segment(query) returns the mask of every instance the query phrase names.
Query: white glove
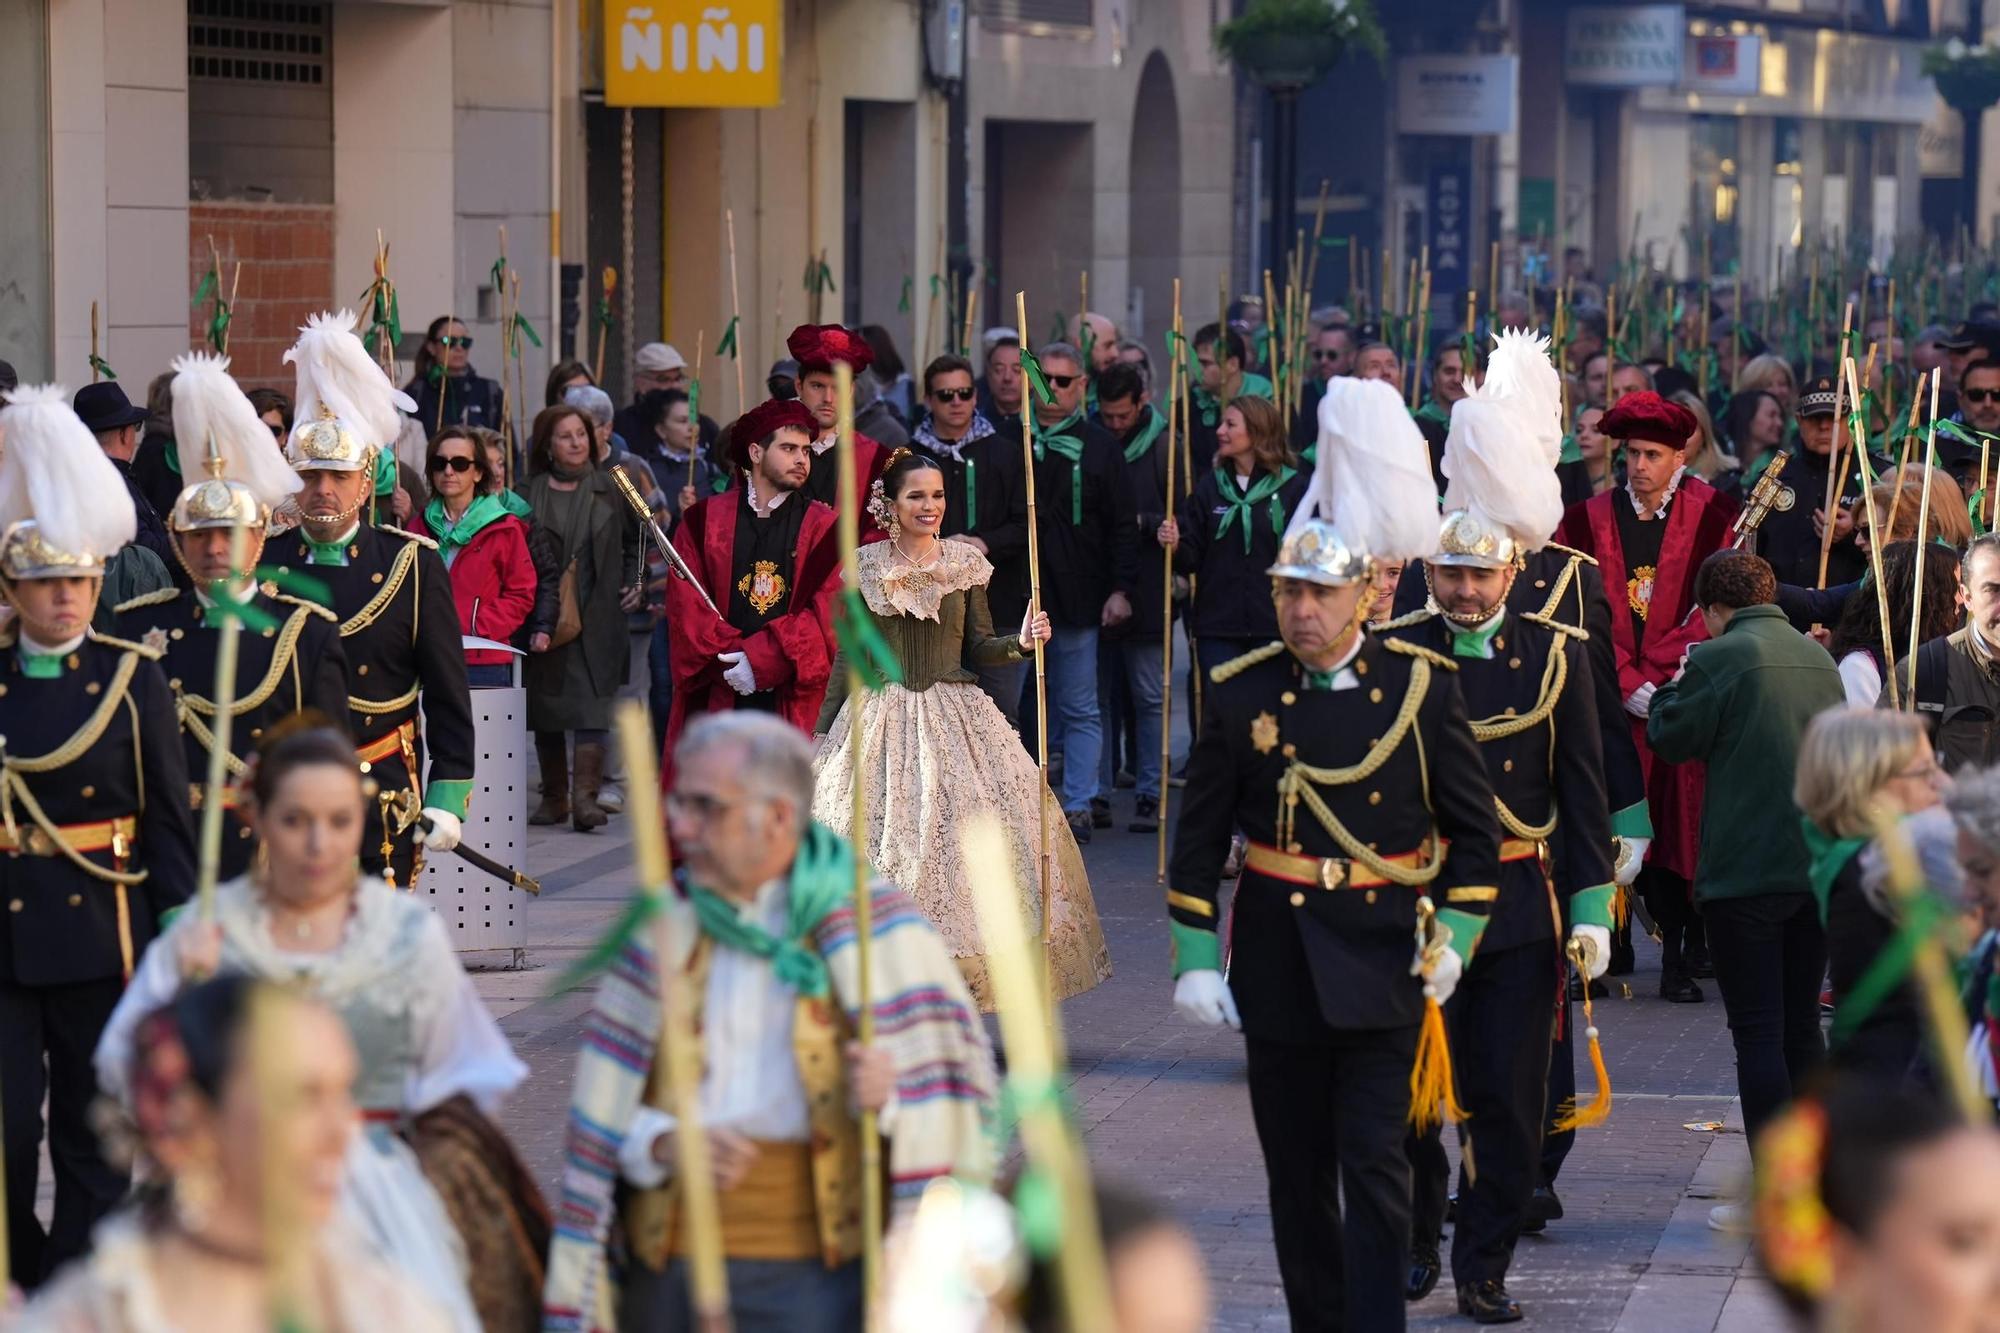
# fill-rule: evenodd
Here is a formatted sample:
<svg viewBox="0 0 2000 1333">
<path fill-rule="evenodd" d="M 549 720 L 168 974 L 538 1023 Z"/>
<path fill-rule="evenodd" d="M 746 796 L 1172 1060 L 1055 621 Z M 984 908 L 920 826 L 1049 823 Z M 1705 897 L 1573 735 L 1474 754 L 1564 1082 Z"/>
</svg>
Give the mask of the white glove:
<svg viewBox="0 0 2000 1333">
<path fill-rule="evenodd" d="M 723 680 L 740 694 L 746 696 L 758 692 L 753 669 L 743 652 L 722 653 L 718 660 L 730 664 L 723 674 Z"/>
<path fill-rule="evenodd" d="M 1625 710 L 1633 716 L 1642 719 L 1648 718 L 1651 702 L 1657 687 L 1651 682 L 1646 682 L 1633 691 L 1625 701 Z"/>
<path fill-rule="evenodd" d="M 1447 1003 L 1453 994 L 1463 972 L 1464 962 L 1455 949 L 1445 948 L 1424 971 L 1425 981 L 1440 1005 Z"/>
<path fill-rule="evenodd" d="M 1174 1002 L 1176 1009 L 1191 1022 L 1206 1026 L 1227 1026 L 1240 1031 L 1241 1022 L 1230 991 L 1220 972 L 1212 969 L 1195 969 L 1183 973 L 1176 983 Z"/>
<path fill-rule="evenodd" d="M 423 807 L 422 817 L 429 825 L 422 838 L 424 848 L 434 852 L 450 852 L 460 844 L 462 833 L 462 822 L 460 818 L 448 811 L 434 807 Z"/>
<path fill-rule="evenodd" d="M 1571 936 L 1573 940 L 1581 940 L 1587 942 L 1585 981 L 1595 980 L 1604 975 L 1608 967 L 1610 951 L 1610 930 L 1604 926 L 1580 923 L 1572 926 Z"/>
<path fill-rule="evenodd" d="M 1622 887 L 1631 887 L 1643 866 L 1644 860 L 1651 841 L 1651 837 L 1629 837 L 1624 839 L 1626 851 L 1616 870 L 1615 883 Z"/>
</svg>

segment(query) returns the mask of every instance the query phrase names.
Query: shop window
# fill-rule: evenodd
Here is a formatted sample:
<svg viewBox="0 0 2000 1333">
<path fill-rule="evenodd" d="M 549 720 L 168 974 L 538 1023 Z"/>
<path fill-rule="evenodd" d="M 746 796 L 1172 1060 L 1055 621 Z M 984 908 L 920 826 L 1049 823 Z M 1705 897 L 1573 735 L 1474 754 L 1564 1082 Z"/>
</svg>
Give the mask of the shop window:
<svg viewBox="0 0 2000 1333">
<path fill-rule="evenodd" d="M 1081 36 L 1090 33 L 1093 23 L 1093 0 L 976 0 L 978 15 L 987 27 L 1036 35 Z"/>
<path fill-rule="evenodd" d="M 1710 274 L 1734 272 L 1740 258 L 1741 246 L 1738 220 L 1741 185 L 1739 174 L 1741 158 L 1740 120 L 1734 117 L 1696 116 L 1691 119 L 1691 149 L 1690 252 L 1686 258 L 1690 272 L 1700 273 L 1705 242 Z"/>
</svg>

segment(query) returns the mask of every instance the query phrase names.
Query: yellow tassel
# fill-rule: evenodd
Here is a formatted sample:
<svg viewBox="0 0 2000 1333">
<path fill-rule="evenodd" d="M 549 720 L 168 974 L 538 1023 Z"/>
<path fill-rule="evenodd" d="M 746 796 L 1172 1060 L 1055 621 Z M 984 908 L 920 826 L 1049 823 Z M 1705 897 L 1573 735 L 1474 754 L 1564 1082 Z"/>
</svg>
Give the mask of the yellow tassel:
<svg viewBox="0 0 2000 1333">
<path fill-rule="evenodd" d="M 1553 1122 L 1554 1132 L 1561 1132 L 1600 1125 L 1607 1120 L 1611 1110 L 1612 1092 L 1608 1071 L 1603 1055 L 1600 1040 L 1586 986 L 1584 1005 L 1585 1028 L 1591 1066 L 1595 1080 L 1595 1094 L 1589 1103 L 1579 1106 L 1574 1097 L 1567 1099 L 1559 1108 Z"/>
<path fill-rule="evenodd" d="M 1612 905 L 1613 931 L 1624 928 L 1629 918 L 1630 906 L 1630 891 L 1626 886 L 1618 885 L 1615 890 Z"/>
<path fill-rule="evenodd" d="M 1442 1007 L 1434 996 L 1427 994 L 1416 1057 L 1410 1076 L 1411 1101 L 1408 1119 L 1419 1132 L 1440 1124 L 1440 1109 L 1444 1119 L 1456 1124 L 1468 1116 L 1456 1099 L 1452 1067 Z"/>
</svg>

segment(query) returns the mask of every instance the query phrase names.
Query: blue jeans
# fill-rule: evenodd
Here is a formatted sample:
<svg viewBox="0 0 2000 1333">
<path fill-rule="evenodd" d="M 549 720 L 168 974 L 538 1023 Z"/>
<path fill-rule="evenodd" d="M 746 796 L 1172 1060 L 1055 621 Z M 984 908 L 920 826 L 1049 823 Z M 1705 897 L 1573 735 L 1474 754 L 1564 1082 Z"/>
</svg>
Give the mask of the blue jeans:
<svg viewBox="0 0 2000 1333">
<path fill-rule="evenodd" d="M 663 749 L 673 693 L 669 640 L 666 620 L 657 620 L 652 632 L 648 661 L 650 677 L 648 700 L 655 741 L 656 752 Z"/>
<path fill-rule="evenodd" d="M 1046 688 L 1050 713 L 1050 742 L 1052 749 L 1059 745 L 1063 760 L 1061 802 L 1066 813 L 1088 813 L 1090 799 L 1097 794 L 1103 727 L 1098 702 L 1098 629 L 1060 626 L 1044 649 Z M 1060 720 L 1060 742 L 1056 724 Z"/>
<path fill-rule="evenodd" d="M 1108 677 L 1103 695 L 1108 700 L 1119 695 L 1114 686 L 1121 683 L 1134 718 L 1134 745 L 1138 753 L 1129 760 L 1138 796 L 1159 797 L 1161 712 L 1164 676 L 1160 645 L 1154 640 L 1128 637 L 1103 643 L 1102 662 Z M 1114 747 L 1107 736 L 1100 760 L 1100 795 L 1109 796 L 1114 788 Z"/>
</svg>

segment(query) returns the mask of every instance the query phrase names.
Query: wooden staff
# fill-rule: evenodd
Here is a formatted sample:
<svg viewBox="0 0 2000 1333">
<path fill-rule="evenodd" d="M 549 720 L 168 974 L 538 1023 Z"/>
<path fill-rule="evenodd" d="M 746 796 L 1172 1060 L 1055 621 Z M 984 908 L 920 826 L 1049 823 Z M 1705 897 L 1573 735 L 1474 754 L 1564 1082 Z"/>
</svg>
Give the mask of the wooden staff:
<svg viewBox="0 0 2000 1333">
<path fill-rule="evenodd" d="M 499 383 L 502 390 L 502 399 L 499 432 L 506 444 L 503 456 L 511 453 L 514 439 L 513 417 L 516 401 L 513 391 L 514 378 L 510 373 L 510 363 L 518 364 L 518 336 L 509 297 L 506 225 L 498 224 L 499 256 L 495 271 L 496 298 L 498 302 L 502 359 Z"/>
<path fill-rule="evenodd" d="M 510 491 L 514 485 L 516 442 L 510 438 L 503 453 L 503 482 Z M 513 308 L 518 313 L 520 306 L 520 294 L 521 278 L 519 272 L 510 270 L 509 277 Z M 525 394 L 525 374 L 517 342 L 515 361 L 515 374 L 517 394 Z M 552 329 L 551 338 L 558 341 L 557 332 Z M 552 341 L 551 348 L 553 354 L 555 345 Z"/>
<path fill-rule="evenodd" d="M 874 1042 L 872 942 L 872 898 L 867 859 L 860 853 L 868 830 L 866 784 L 859 776 L 863 760 L 863 705 L 867 689 L 859 657 L 850 655 L 846 661 L 850 760 L 857 775 L 852 784 L 851 830 L 857 973 L 857 1040 L 864 1049 Z M 852 368 L 844 361 L 835 365 L 837 401 L 838 525 L 845 588 L 859 588 L 859 482 L 854 454 L 854 401 Z M 874 1310 L 882 1270 L 883 1194 L 877 1112 L 863 1109 L 860 1120 L 864 1310 Z"/>
<path fill-rule="evenodd" d="M 682 992 L 685 979 L 675 957 L 674 913 L 668 907 L 671 864 L 665 836 L 651 728 L 642 703 L 628 700 L 619 706 L 615 721 L 632 788 L 627 798 L 640 892 L 655 898 L 655 953 L 661 1012 L 656 1058 L 665 1080 L 677 1123 L 674 1131 L 681 1210 L 678 1222 L 686 1229 L 690 1296 L 696 1327 L 704 1333 L 727 1333 L 732 1325 L 718 1201 L 707 1136 L 702 1124 L 700 1098 L 703 1059 L 692 1019 L 692 998 Z"/>
<path fill-rule="evenodd" d="M 1488 273 L 1489 286 L 1488 301 L 1489 317 L 1497 317 L 1500 282 L 1500 241 L 1496 238 L 1490 243 Z"/>
<path fill-rule="evenodd" d="M 1085 316 L 1090 310 L 1089 293 L 1089 273 L 1087 268 L 1080 271 L 1078 318 L 1079 330 L 1078 337 L 1080 345 L 1083 335 L 1082 331 L 1084 324 Z M 1090 367 L 1087 365 L 1083 368 L 1088 372 Z"/>
<path fill-rule="evenodd" d="M 1065 1063 L 1055 1007 L 1037 984 L 1037 970 L 1023 921 L 1007 838 L 996 818 L 989 814 L 967 821 L 959 834 L 982 935 L 987 945 L 1003 1041 L 1008 1055 L 1006 1079 L 1022 1108 L 1019 1125 L 1023 1149 L 1038 1173 L 1055 1186 L 1059 1201 L 1062 1241 L 1054 1256 L 1055 1284 L 1067 1329 L 1097 1331 L 1117 1328 L 1091 1178 L 1083 1149 L 1058 1095 Z"/>
<path fill-rule="evenodd" d="M 1908 665 L 1908 683 L 1906 693 L 1912 708 L 1916 707 L 1916 691 L 1915 684 L 1919 621 L 1922 605 L 1923 574 L 1927 563 L 1925 533 L 1927 528 L 1930 469 L 1935 467 L 1937 426 L 1942 369 L 1931 381 L 1931 413 L 1926 445 L 1926 469 L 1920 509 L 1913 588 L 1912 623 L 1907 655 Z M 1885 640 L 1885 654 L 1894 646 Z"/>
<path fill-rule="evenodd" d="M 1274 394 L 1281 392 L 1277 387 L 1281 377 L 1278 368 L 1278 349 L 1276 341 L 1276 328 L 1277 308 L 1271 270 L 1265 267 L 1262 274 L 1264 296 L 1267 365 L 1274 388 Z M 1226 342 L 1219 342 L 1216 351 L 1219 364 L 1226 347 Z"/>
<path fill-rule="evenodd" d="M 1885 394 L 1885 422 L 1892 424 L 1897 414 L 1895 408 L 1897 373 L 1900 369 L 1895 317 L 1896 295 L 1896 280 L 1892 275 L 1888 281 L 1886 296 L 1887 343 L 1888 351 L 1885 360 L 1884 390 Z"/>
<path fill-rule="evenodd" d="M 1051 874 L 1052 862 L 1049 807 L 1052 797 L 1048 788 L 1048 743 L 1045 652 L 1041 638 L 1034 638 L 1036 722 L 1036 753 L 1040 772 L 1039 805 L 1039 894 L 1043 955 L 1046 960 L 1050 938 Z M 1025 472 L 1030 592 L 1029 618 L 1031 623 L 1041 610 L 1036 473 L 1033 445 L 1034 429 L 1034 386 L 1029 383 L 1021 415 Z M 1016 291 L 1017 333 L 1023 351 L 1030 347 L 1024 291 Z"/>
<path fill-rule="evenodd" d="M 96 384 L 100 379 L 99 367 L 102 363 L 99 342 L 99 303 L 93 299 L 90 308 L 90 351 L 91 383 Z M 0 1294 L 5 1292 L 4 1282 L 0 1282 Z"/>
<path fill-rule="evenodd" d="M 1828 471 L 1828 488 L 1823 509 L 1822 539 L 1818 570 L 1817 587 L 1824 591 L 1835 523 L 1835 504 L 1844 492 L 1847 480 L 1847 466 L 1853 460 L 1843 453 L 1843 437 L 1846 425 L 1843 408 L 1847 378 L 1836 376 L 1835 431 Z M 1847 306 L 1841 341 L 1843 356 L 1852 322 L 1853 306 L 1851 302 Z"/>
<path fill-rule="evenodd" d="M 1324 225 L 1329 196 L 1330 180 L 1323 176 L 1315 210 L 1315 219 L 1311 234 L 1311 243 L 1304 260 L 1303 286 L 1305 313 L 1309 316 L 1315 286 L 1320 247 L 1324 232 Z"/>
<path fill-rule="evenodd" d="M 618 283 L 617 269 L 605 265 L 600 272 L 600 301 L 595 356 L 593 366 L 593 381 L 601 386 L 604 376 L 608 329 L 606 319 L 610 312 L 610 301 Z"/>
<path fill-rule="evenodd" d="M 1404 393 L 1410 408 L 1414 409 L 1417 376 L 1409 374 L 1414 355 L 1417 303 L 1418 258 L 1413 256 L 1409 261 L 1405 288 L 1403 295 L 1404 325 L 1402 333 L 1403 353 L 1402 360 L 1405 376 Z M 1428 247 L 1426 244 L 1423 255 L 1423 265 L 1428 266 Z"/>
<path fill-rule="evenodd" d="M 1618 344 L 1617 285 L 1615 280 L 1607 286 L 1606 297 L 1607 302 L 1606 321 L 1607 394 L 1610 376 L 1619 368 L 1617 350 Z"/>
<path fill-rule="evenodd" d="M 697 460 L 700 452 L 700 429 L 699 410 L 705 337 L 705 328 L 698 329 L 696 357 L 693 382 L 693 393 L 690 399 L 692 441 L 689 450 L 686 484 L 690 487 L 694 485 Z M 679 513 L 679 505 L 675 504 L 675 514 Z"/>
<path fill-rule="evenodd" d="M 773 325 L 774 337 L 783 335 L 785 331 L 785 323 L 783 315 L 784 293 L 784 281 L 781 277 L 775 284 L 774 309 Z"/>
<path fill-rule="evenodd" d="M 433 435 L 442 430 L 451 374 L 449 365 L 451 329 L 456 322 L 455 303 L 444 327 L 444 347 L 443 360 L 437 363 L 438 377 L 438 403 Z M 593 379 L 601 383 L 604 357 L 603 332 L 601 325 L 597 358 L 597 371 Z M 608 299 L 609 291 L 608 286 L 605 293 Z M 453 294 L 455 299 L 455 281 Z"/>
<path fill-rule="evenodd" d="M 1156 883 L 1164 883 L 1167 857 L 1167 805 L 1171 764 L 1172 598 L 1174 548 L 1166 547 L 1163 553 L 1162 652 L 1163 674 L 1161 712 L 1161 756 L 1158 795 L 1158 843 Z M 1174 495 L 1177 434 L 1182 427 L 1181 406 L 1181 385 L 1184 358 L 1176 353 L 1169 357 L 1169 398 L 1164 487 L 1166 516 L 1175 517 Z M 1174 279 L 1172 327 L 1178 332 L 1180 321 L 1180 278 Z M 1175 339 L 1169 338 L 1170 351 L 1176 347 Z"/>
<path fill-rule="evenodd" d="M 1430 326 L 1431 272 L 1426 264 L 1421 274 L 1415 352 L 1406 372 L 1411 382 L 1413 406 L 1417 406 L 1421 391 L 1420 387 L 1423 376 L 1422 366 L 1427 362 L 1427 343 Z"/>
<path fill-rule="evenodd" d="M 734 331 L 734 355 L 736 386 L 738 390 L 737 412 L 738 417 L 748 410 L 743 369 L 743 365 L 747 355 L 747 334 L 742 323 L 738 282 L 736 243 L 733 221 L 733 209 L 725 209 L 725 225 L 729 257 L 730 285 Z"/>
<path fill-rule="evenodd" d="M 1192 386 L 1184 355 L 1178 406 L 1183 429 L 1187 436 L 1180 451 L 1184 495 L 1192 495 L 1193 473 L 1191 455 Z M 1199 737 L 1202 713 L 1202 675 L 1190 622 L 1186 629 L 1190 652 L 1191 696 L 1194 716 L 1194 736 Z M 1177 345 L 1185 349 L 1185 319 L 1176 313 Z M 1198 594 L 1199 576 L 1191 572 L 1188 577 L 1190 594 L 1189 603 L 1191 608 Z"/>
<path fill-rule="evenodd" d="M 1381 273 L 1380 298 L 1376 305 L 1376 312 L 1379 319 L 1386 321 L 1390 311 L 1390 287 L 1392 272 L 1392 261 L 1386 244 L 1381 255 Z M 1390 341 L 1390 334 L 1386 326 L 1379 330 L 1385 342 Z"/>
<path fill-rule="evenodd" d="M 1892 499 L 1892 506 L 1887 525 L 1889 531 L 1893 533 L 1905 482 L 1905 475 L 1910 464 L 1915 438 L 1915 427 L 1920 415 L 1923 385 L 1928 372 L 1921 372 L 1910 410 L 1897 468 L 1897 483 Z M 1927 489 L 1930 481 L 1927 475 L 1924 483 Z"/>
<path fill-rule="evenodd" d="M 1890 669 L 1886 672 L 1889 699 L 1891 708 L 1899 706 L 1893 664 L 1893 626 L 1882 566 L 1882 550 L 1886 533 L 1878 522 L 1873 496 L 1874 480 L 1867 472 L 1865 439 L 1860 447 L 1863 459 L 1863 502 L 1870 535 L 1870 555 L 1885 655 L 1890 661 Z M 1842 363 L 1843 376 L 1851 383 L 1855 380 L 1855 369 L 1853 359 L 1847 356 Z M 1917 591 L 1919 605 L 1921 594 L 1921 547 Z M 1856 384 L 1852 399 L 1857 406 L 1862 401 Z M 1924 508 L 1927 512 L 1929 487 L 1924 487 Z M 1912 649 L 1916 629 L 1912 628 Z"/>
<path fill-rule="evenodd" d="M 215 672 L 211 695 L 214 705 L 198 845 L 197 884 L 200 920 L 211 923 L 216 921 L 216 896 L 226 795 L 231 780 L 230 763 L 241 624 L 237 614 L 225 614 L 217 628 Z M 244 577 L 249 545 L 248 531 L 240 524 L 232 524 L 229 541 L 229 577 L 222 597 L 234 599 L 240 572 Z M 215 457 L 213 440 L 208 443 L 211 460 Z"/>
<path fill-rule="evenodd" d="M 966 296 L 963 319 L 962 355 L 970 358 L 975 320 L 979 299 L 981 284 L 969 281 L 965 285 Z"/>
</svg>

